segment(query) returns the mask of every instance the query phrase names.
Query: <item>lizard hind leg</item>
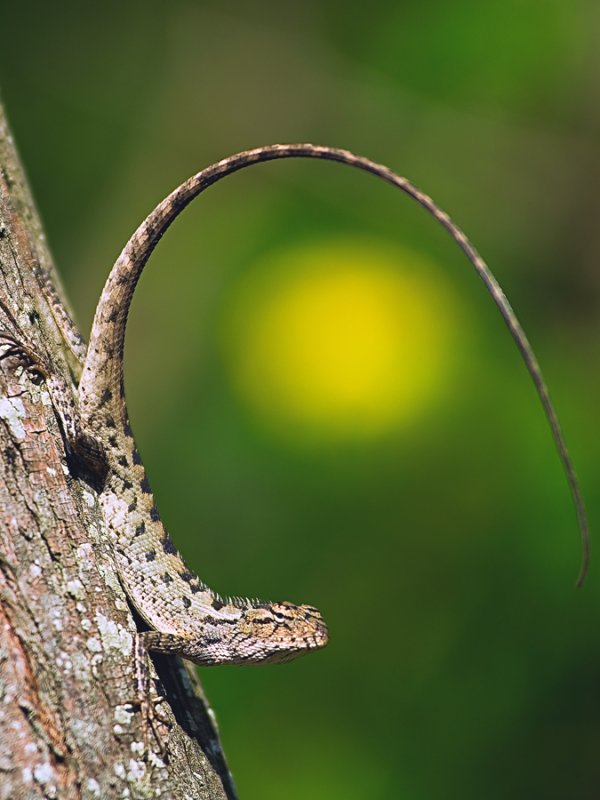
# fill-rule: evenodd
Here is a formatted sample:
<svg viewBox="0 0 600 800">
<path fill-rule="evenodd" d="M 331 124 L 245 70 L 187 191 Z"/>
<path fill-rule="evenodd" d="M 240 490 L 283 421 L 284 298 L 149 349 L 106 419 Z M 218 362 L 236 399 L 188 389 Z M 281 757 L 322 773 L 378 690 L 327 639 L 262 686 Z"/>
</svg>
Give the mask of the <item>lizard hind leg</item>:
<svg viewBox="0 0 600 800">
<path fill-rule="evenodd" d="M 54 369 L 49 361 L 37 354 L 30 344 L 22 341 L 6 331 L 0 330 L 0 361 L 7 359 L 15 359 L 27 372 L 32 382 L 38 386 L 44 383 L 58 421 L 69 460 L 75 463 L 77 474 L 91 472 L 95 479 L 93 483 L 103 483 L 107 474 L 106 456 L 102 447 L 95 437 L 82 430 L 79 411 L 76 405 L 72 388 L 64 377 Z"/>
</svg>

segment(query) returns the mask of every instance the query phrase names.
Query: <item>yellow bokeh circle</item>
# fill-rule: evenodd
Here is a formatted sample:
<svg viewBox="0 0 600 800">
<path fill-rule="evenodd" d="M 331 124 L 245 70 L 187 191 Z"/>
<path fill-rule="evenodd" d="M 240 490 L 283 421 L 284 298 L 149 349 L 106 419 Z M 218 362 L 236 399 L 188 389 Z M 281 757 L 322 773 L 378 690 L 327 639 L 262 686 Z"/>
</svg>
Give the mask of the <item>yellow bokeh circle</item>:
<svg viewBox="0 0 600 800">
<path fill-rule="evenodd" d="M 224 315 L 223 336 L 226 365 L 237 392 L 270 427 L 293 438 L 342 439 L 369 439 L 413 421 L 444 392 L 455 357 L 455 298 L 436 266 L 416 252 L 385 247 L 377 243 L 350 240 L 283 251 L 251 269 L 233 290 Z"/>
</svg>

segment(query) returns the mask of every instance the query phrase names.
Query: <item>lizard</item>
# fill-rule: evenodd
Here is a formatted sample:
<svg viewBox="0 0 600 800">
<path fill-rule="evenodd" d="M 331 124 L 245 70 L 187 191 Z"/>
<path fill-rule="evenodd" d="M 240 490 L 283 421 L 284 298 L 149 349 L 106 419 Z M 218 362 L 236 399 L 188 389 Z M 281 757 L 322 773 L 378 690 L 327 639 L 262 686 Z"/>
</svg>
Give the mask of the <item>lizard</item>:
<svg viewBox="0 0 600 800">
<path fill-rule="evenodd" d="M 223 177 L 254 164 L 285 158 L 310 158 L 338 162 L 363 170 L 393 185 L 421 205 L 451 236 L 477 272 L 510 331 L 537 391 L 568 482 L 576 512 L 582 544 L 582 562 L 576 585 L 581 586 L 587 573 L 590 549 L 587 517 L 577 477 L 539 363 L 523 329 L 496 278 L 465 234 L 433 200 L 408 180 L 387 167 L 346 150 L 304 143 L 272 145 L 236 153 L 191 176 L 159 203 L 132 235 L 110 272 L 97 307 L 80 380 L 73 416 L 62 425 L 73 449 L 92 455 L 91 462 L 106 461 L 99 498 L 110 533 L 119 577 L 132 604 L 151 629 L 137 634 L 136 657 L 139 661 L 148 652 L 179 655 L 201 665 L 281 663 L 327 644 L 328 629 L 318 609 L 307 605 L 221 597 L 188 568 L 161 521 L 140 456 L 134 444 L 127 411 L 123 375 L 123 356 L 128 315 L 138 279 L 158 242 L 174 220 L 193 199 Z M 56 408 L 60 417 L 65 404 L 59 400 Z"/>
</svg>

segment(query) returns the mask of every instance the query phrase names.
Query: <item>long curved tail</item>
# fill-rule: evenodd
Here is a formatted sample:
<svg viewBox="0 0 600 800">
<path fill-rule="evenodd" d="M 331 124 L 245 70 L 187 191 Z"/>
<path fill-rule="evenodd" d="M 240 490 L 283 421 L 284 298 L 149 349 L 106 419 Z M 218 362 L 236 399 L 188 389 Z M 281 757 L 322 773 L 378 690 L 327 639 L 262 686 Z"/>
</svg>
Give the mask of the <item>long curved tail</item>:
<svg viewBox="0 0 600 800">
<path fill-rule="evenodd" d="M 314 158 L 344 163 L 371 173 L 400 189 L 420 204 L 445 228 L 465 254 L 482 280 L 503 318 L 519 350 L 535 386 L 547 418 L 570 489 L 576 511 L 582 545 L 582 559 L 577 585 L 582 586 L 588 569 L 590 548 L 588 523 L 584 503 L 571 459 L 537 359 L 524 331 L 497 280 L 466 236 L 435 203 L 408 180 L 384 166 L 346 150 L 308 144 L 269 145 L 245 151 L 226 158 L 194 175 L 177 188 L 154 209 L 129 240 L 110 273 L 97 308 L 79 390 L 80 410 L 84 424 L 92 421 L 99 409 L 109 407 L 115 415 L 120 415 L 122 424 L 127 425 L 122 369 L 126 322 L 135 287 L 144 267 L 160 238 L 189 202 L 211 185 L 227 175 L 254 164 L 284 158 Z"/>
</svg>

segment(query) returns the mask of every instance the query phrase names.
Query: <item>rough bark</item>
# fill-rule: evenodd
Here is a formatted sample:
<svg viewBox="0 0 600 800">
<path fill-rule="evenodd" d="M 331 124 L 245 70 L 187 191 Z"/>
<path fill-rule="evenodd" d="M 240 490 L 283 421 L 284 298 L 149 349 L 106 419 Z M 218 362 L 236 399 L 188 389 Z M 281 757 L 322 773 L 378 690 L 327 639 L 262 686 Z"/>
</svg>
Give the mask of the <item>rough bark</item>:
<svg viewBox="0 0 600 800">
<path fill-rule="evenodd" d="M 152 730 L 144 730 L 136 699 L 132 651 L 136 624 L 116 575 L 94 489 L 83 481 L 69 465 L 62 436 L 45 387 L 20 359 L 9 355 L 0 364 L 0 800 L 28 798 L 192 798 L 218 800 L 235 797 L 212 717 L 193 670 L 177 659 L 155 659 L 167 702 L 161 703 L 158 728 L 167 749 L 161 750 Z M 69 381 L 78 368 L 61 336 L 60 329 L 35 276 L 39 266 L 48 274 L 57 293 L 62 294 L 4 117 L 0 107 L 0 331 L 27 342 Z"/>
</svg>

